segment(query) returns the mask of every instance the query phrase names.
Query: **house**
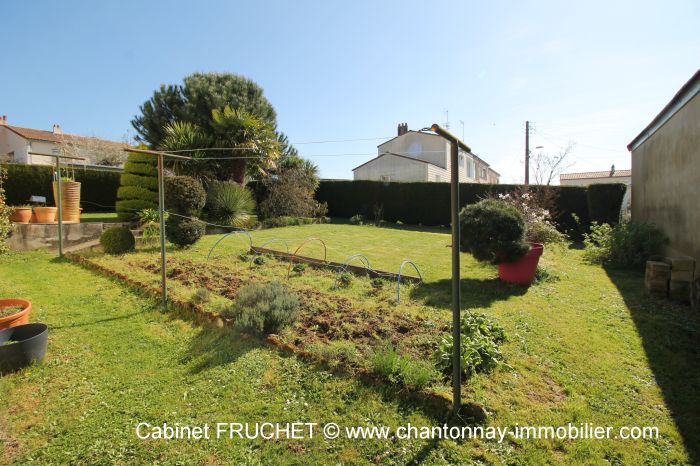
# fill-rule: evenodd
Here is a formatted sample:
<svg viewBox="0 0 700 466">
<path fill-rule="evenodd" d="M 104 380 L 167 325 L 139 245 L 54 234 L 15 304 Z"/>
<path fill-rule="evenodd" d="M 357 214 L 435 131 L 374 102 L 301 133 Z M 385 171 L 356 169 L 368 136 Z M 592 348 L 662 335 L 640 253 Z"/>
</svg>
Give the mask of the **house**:
<svg viewBox="0 0 700 466">
<path fill-rule="evenodd" d="M 397 136 L 379 145 L 377 157 L 353 169 L 354 180 L 366 180 L 392 182 L 450 182 L 450 144 L 443 138 L 435 134 L 409 130 L 407 123 L 400 123 L 398 127 L 398 132 Z M 500 175 L 483 160 L 475 154 L 465 152 L 460 150 L 459 157 L 460 170 L 459 171 L 459 182 L 483 183 L 498 184 Z"/>
<path fill-rule="evenodd" d="M 623 183 L 630 187 L 631 181 L 631 170 L 616 170 L 614 164 L 609 171 L 582 172 L 574 173 L 566 173 L 560 174 L 560 185 L 571 186 L 588 186 L 592 184 L 615 183 Z"/>
<path fill-rule="evenodd" d="M 97 164 L 102 165 L 119 165 L 119 161 L 123 160 L 125 143 L 106 140 L 93 137 L 63 134 L 59 124 L 54 124 L 51 131 L 27 128 L 9 125 L 7 121 L 7 116 L 1 116 L 0 121 L 0 162 L 27 164 L 49 165 L 54 164 L 54 158 L 32 154 L 33 153 L 58 154 L 87 158 L 87 165 Z"/>
<path fill-rule="evenodd" d="M 632 220 L 653 223 L 660 227 L 669 238 L 669 255 L 688 255 L 700 261 L 700 164 L 700 68 L 650 123 L 626 147 L 631 151 L 632 169 Z"/>
</svg>

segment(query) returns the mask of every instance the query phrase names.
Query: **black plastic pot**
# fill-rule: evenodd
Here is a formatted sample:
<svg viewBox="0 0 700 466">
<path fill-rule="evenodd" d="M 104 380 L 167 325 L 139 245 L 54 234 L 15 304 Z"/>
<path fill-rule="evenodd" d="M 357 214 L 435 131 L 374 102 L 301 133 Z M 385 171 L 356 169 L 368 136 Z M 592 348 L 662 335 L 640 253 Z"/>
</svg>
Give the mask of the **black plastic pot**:
<svg viewBox="0 0 700 466">
<path fill-rule="evenodd" d="M 0 331 L 0 374 L 12 372 L 17 370 L 35 361 L 42 361 L 46 353 L 48 338 L 48 326 L 42 323 L 32 323 L 4 329 Z M 13 343 L 8 344 L 4 344 L 9 341 Z"/>
</svg>

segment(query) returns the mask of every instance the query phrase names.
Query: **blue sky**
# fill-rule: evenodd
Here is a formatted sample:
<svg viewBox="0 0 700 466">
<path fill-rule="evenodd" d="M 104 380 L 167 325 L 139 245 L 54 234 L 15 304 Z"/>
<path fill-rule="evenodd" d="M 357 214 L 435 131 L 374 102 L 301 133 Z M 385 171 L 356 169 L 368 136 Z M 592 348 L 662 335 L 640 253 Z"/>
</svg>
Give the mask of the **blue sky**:
<svg viewBox="0 0 700 466">
<path fill-rule="evenodd" d="M 296 145 L 302 154 L 318 164 L 324 178 L 352 178 L 351 168 L 371 158 L 382 139 L 395 135 L 397 123 L 404 121 L 413 129 L 445 122 L 447 109 L 452 131 L 461 137 L 463 120 L 465 141 L 502 175 L 502 183 L 523 180 L 524 120 L 536 122 L 531 146 L 544 145 L 545 151 L 556 152 L 569 141 L 575 142 L 570 171 L 607 170 L 613 162 L 618 169 L 631 166 L 625 146 L 656 114 L 700 65 L 700 3 L 696 1 L 482 2 L 450 1 L 262 1 L 74 2 L 5 2 L 2 7 L 4 53 L 0 109 L 14 125 L 46 129 L 59 122 L 65 132 L 121 139 L 131 129 L 130 120 L 161 83 L 176 83 L 194 71 L 236 72 L 259 82 L 278 113 L 279 127 L 296 143 L 333 140 L 373 138 L 361 141 Z M 322 154 L 367 154 L 352 156 L 326 156 Z"/>
</svg>

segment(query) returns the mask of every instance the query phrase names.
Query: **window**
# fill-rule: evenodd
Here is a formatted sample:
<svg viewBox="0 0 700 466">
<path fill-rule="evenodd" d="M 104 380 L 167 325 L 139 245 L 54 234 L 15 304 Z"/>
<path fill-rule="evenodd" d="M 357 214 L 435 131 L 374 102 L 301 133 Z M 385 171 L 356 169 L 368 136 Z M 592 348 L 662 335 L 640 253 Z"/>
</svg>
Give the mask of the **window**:
<svg viewBox="0 0 700 466">
<path fill-rule="evenodd" d="M 482 168 L 481 177 L 484 179 L 488 178 L 487 177 L 487 170 L 486 168 Z"/>
<path fill-rule="evenodd" d="M 56 148 L 54 148 L 51 150 L 51 154 L 54 155 L 60 155 L 60 149 Z"/>
<path fill-rule="evenodd" d="M 466 176 L 469 178 L 475 178 L 475 163 L 473 159 L 468 157 L 466 167 Z"/>
</svg>

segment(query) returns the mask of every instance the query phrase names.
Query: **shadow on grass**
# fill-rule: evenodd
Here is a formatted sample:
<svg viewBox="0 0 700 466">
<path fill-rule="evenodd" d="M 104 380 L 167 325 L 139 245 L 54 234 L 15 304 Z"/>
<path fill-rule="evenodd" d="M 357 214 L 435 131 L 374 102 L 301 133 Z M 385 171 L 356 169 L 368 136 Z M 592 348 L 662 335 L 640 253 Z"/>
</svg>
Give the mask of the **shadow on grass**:
<svg viewBox="0 0 700 466">
<path fill-rule="evenodd" d="M 487 307 L 494 302 L 508 299 L 513 296 L 521 296 L 528 291 L 529 287 L 505 283 L 496 278 L 483 279 L 462 278 L 461 283 L 461 304 L 462 309 L 468 308 Z M 444 308 L 451 308 L 451 279 L 444 279 L 434 282 L 424 283 L 411 289 L 410 294 L 411 299 L 421 300 L 427 305 Z"/>
<path fill-rule="evenodd" d="M 107 323 L 109 322 L 128 319 L 149 311 L 145 310 L 141 311 L 119 316 L 102 319 L 86 322 L 70 324 L 70 325 L 51 326 L 50 330 L 54 331 L 59 330 L 90 326 Z"/>
<path fill-rule="evenodd" d="M 636 273 L 606 268 L 606 273 L 621 293 L 636 326 L 656 382 L 661 389 L 667 406 L 681 435 L 690 459 L 690 464 L 700 464 L 700 365 L 700 347 L 697 340 L 700 335 L 700 316 L 689 307 L 646 296 L 644 290 L 643 275 Z"/>
<path fill-rule="evenodd" d="M 259 340 L 251 338 L 230 327 L 219 328 L 215 327 L 202 327 L 199 331 L 191 340 L 187 353 L 181 362 L 186 363 L 196 361 L 195 365 L 190 369 L 190 373 L 195 374 L 208 369 L 232 363 L 252 349 L 263 346 Z"/>
</svg>

